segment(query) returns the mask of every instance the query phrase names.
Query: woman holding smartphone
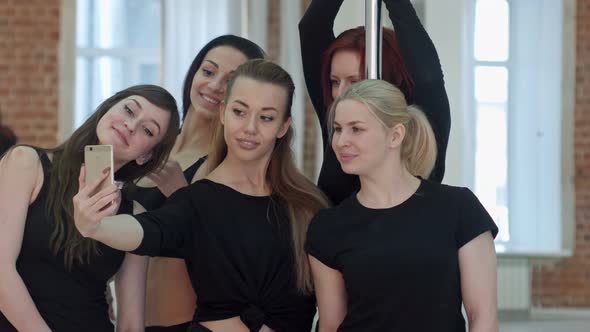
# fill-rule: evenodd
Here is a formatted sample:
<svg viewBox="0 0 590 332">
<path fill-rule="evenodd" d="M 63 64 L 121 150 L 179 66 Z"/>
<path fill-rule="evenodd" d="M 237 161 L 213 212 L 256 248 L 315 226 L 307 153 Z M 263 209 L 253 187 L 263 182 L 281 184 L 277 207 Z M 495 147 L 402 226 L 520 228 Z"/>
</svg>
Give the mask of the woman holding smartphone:
<svg viewBox="0 0 590 332">
<path fill-rule="evenodd" d="M 127 273 L 141 258 L 110 248 L 90 239 L 83 238 L 73 225 L 73 198 L 78 189 L 77 179 L 83 162 L 84 146 L 89 145 L 104 144 L 113 146 L 113 168 L 103 170 L 105 178 L 113 171 L 116 180 L 127 182 L 140 178 L 162 166 L 169 154 L 178 130 L 179 118 L 175 100 L 165 89 L 150 85 L 139 85 L 120 91 L 100 104 L 94 114 L 62 144 L 52 150 L 25 146 L 16 146 L 4 155 L 0 161 L 0 270 L 0 331 L 114 331 L 109 316 L 105 292 L 108 280 L 116 274 L 119 304 L 118 331 L 143 330 L 143 291 Z M 118 212 L 121 200 L 117 185 L 111 184 L 105 188 L 114 195 L 103 211 L 110 215 Z M 131 212 L 130 206 L 121 206 L 120 212 Z"/>
<path fill-rule="evenodd" d="M 217 119 L 220 105 L 224 97 L 228 80 L 239 65 L 250 59 L 264 58 L 265 53 L 258 45 L 244 38 L 233 35 L 222 35 L 208 42 L 197 54 L 187 72 L 183 88 L 183 124 L 168 161 L 162 170 L 149 175 L 137 184 L 128 186 L 124 190 L 124 197 L 134 201 L 147 211 L 155 210 L 163 205 L 167 197 L 177 190 L 203 177 L 206 170 L 206 156 L 215 127 L 213 123 Z M 185 263 L 181 258 L 155 257 L 149 259 L 146 296 L 146 332 L 167 331 L 186 331 L 195 310 L 196 296 L 190 282 Z"/>
<path fill-rule="evenodd" d="M 114 248 L 142 255 L 179 257 L 184 259 L 197 295 L 197 308 L 189 331 L 310 331 L 315 309 L 309 265 L 303 247 L 307 225 L 317 210 L 327 205 L 322 193 L 296 169 L 290 145 L 293 135 L 291 125 L 291 109 L 294 85 L 289 74 L 276 64 L 263 60 L 252 60 L 238 67 L 228 84 L 227 91 L 221 107 L 208 161 L 210 171 L 205 178 L 175 192 L 160 209 L 135 216 L 127 215 L 111 216 L 101 208 L 116 196 L 106 190 L 90 196 L 100 181 L 84 184 L 82 178 L 79 192 L 74 199 L 76 224 L 81 233 Z"/>
</svg>

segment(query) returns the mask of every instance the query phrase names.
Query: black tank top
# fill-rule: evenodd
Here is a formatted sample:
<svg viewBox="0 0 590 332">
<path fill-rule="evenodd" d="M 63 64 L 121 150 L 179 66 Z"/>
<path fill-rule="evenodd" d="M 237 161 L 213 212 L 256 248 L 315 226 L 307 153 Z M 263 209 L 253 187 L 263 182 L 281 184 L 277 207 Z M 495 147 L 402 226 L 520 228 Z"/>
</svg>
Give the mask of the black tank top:
<svg viewBox="0 0 590 332">
<path fill-rule="evenodd" d="M 163 205 L 167 198 L 157 187 L 140 187 L 133 183 L 130 183 L 123 188 L 123 196 L 125 200 L 136 201 L 144 207 L 148 211 L 155 210 Z M 194 176 L 200 167 L 206 160 L 208 156 L 203 156 L 185 170 L 183 171 L 186 181 L 190 184 Z"/>
<path fill-rule="evenodd" d="M 51 163 L 46 153 L 38 150 L 44 173 L 43 185 L 37 197 L 28 208 L 21 249 L 16 262 L 16 268 L 43 319 L 53 331 L 65 332 L 74 331 L 94 332 L 113 331 L 114 327 L 110 321 L 105 293 L 108 280 L 117 272 L 123 261 L 124 253 L 98 243 L 99 255 L 91 257 L 89 264 L 75 264 L 70 270 L 66 269 L 63 252 L 54 255 L 50 243 L 50 238 L 55 226 L 53 217 L 47 213 L 46 202 L 49 187 Z M 0 332 L 17 331 L 0 312 Z M 118 213 L 131 213 L 131 203 L 123 201 Z"/>
</svg>

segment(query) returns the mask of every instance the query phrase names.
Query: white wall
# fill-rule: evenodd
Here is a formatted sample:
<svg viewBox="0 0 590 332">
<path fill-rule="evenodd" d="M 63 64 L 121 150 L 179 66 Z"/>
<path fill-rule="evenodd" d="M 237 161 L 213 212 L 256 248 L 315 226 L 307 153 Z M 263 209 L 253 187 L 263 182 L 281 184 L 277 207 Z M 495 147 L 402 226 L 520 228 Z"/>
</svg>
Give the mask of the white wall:
<svg viewBox="0 0 590 332">
<path fill-rule="evenodd" d="M 464 113 L 463 100 L 464 72 L 463 68 L 465 41 L 463 36 L 464 18 L 464 0 L 424 0 L 424 25 L 437 49 L 445 78 L 445 85 L 449 99 L 451 110 L 451 132 L 447 150 L 445 175 L 444 182 L 455 185 L 463 185 L 467 184 L 466 168 L 463 163 L 463 149 Z"/>
</svg>

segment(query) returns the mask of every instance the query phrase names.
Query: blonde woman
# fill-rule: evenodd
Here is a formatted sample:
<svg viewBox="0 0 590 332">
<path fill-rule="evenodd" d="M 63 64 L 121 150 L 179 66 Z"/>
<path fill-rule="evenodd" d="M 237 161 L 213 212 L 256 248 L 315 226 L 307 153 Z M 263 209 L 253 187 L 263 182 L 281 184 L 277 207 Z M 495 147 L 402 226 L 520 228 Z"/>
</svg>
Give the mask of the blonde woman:
<svg viewBox="0 0 590 332">
<path fill-rule="evenodd" d="M 361 186 L 359 191 L 343 201 L 339 206 L 319 212 L 312 221 L 307 236 L 306 249 L 309 255 L 319 309 L 319 331 L 465 331 L 465 321 L 460 310 L 463 303 L 467 312 L 470 331 L 497 331 L 496 308 L 496 264 L 493 240 L 498 228 L 473 193 L 468 188 L 452 187 L 427 180 L 436 159 L 436 144 L 432 130 L 425 116 L 419 109 L 408 107 L 401 91 L 386 81 L 368 80 L 354 84 L 335 100 L 330 111 L 329 125 L 333 130 L 332 147 L 344 172 L 359 176 Z"/>
</svg>

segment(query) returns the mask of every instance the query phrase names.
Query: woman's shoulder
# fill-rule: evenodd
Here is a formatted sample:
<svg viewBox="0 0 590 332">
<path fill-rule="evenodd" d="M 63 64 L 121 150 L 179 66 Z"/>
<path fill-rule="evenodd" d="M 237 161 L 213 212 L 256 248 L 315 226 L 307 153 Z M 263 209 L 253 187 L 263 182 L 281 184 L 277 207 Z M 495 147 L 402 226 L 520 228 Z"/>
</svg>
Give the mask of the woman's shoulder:
<svg viewBox="0 0 590 332">
<path fill-rule="evenodd" d="M 39 167 L 42 163 L 41 156 L 44 152 L 35 147 L 23 145 L 19 145 L 14 147 L 7 151 L 0 161 L 0 167 L 14 168 L 23 172 L 35 172 L 39 171 Z"/>
<path fill-rule="evenodd" d="M 444 196 L 451 197 L 455 198 L 457 195 L 461 195 L 468 191 L 469 192 L 471 191 L 466 187 L 447 184 L 440 183 L 432 180 L 422 179 L 422 184 L 419 189 L 418 193 L 423 192 L 421 193 L 428 194 L 434 196 Z"/>
<path fill-rule="evenodd" d="M 359 208 L 360 207 L 357 202 L 355 197 L 356 193 L 347 198 L 337 205 L 321 209 L 317 211 L 314 217 L 312 222 L 316 223 L 320 223 L 328 225 L 334 223 L 338 223 L 349 216 L 354 215 Z"/>
</svg>

